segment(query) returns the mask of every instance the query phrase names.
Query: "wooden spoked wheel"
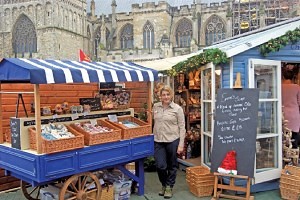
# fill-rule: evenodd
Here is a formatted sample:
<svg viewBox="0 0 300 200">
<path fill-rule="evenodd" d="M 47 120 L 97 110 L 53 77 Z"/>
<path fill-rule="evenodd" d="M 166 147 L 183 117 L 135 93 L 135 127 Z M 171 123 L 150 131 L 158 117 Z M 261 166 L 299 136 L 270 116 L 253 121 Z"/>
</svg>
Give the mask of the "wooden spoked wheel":
<svg viewBox="0 0 300 200">
<path fill-rule="evenodd" d="M 86 173 L 77 174 L 72 176 L 68 179 L 65 182 L 63 186 L 60 191 L 59 198 L 61 200 L 96 200 L 100 199 L 101 191 L 101 187 L 100 183 L 98 179 L 95 175 L 90 172 L 84 172 Z"/>
<path fill-rule="evenodd" d="M 38 186 L 32 187 L 31 184 L 28 183 L 22 180 L 21 181 L 21 187 L 23 194 L 26 198 L 26 199 L 31 200 L 39 200 L 40 190 L 42 187 L 43 186 Z"/>
</svg>

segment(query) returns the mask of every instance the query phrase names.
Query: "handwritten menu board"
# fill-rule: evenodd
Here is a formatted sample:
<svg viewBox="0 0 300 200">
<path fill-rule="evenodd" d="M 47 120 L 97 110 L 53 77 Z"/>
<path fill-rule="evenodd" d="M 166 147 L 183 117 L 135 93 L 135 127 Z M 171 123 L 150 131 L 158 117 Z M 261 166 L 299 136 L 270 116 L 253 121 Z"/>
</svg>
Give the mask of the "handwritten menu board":
<svg viewBox="0 0 300 200">
<path fill-rule="evenodd" d="M 79 99 L 80 101 L 80 105 L 90 105 L 91 109 L 91 111 L 99 111 L 101 109 L 100 104 L 100 99 L 98 98 L 81 98 Z"/>
<path fill-rule="evenodd" d="M 20 119 L 18 118 L 10 118 L 10 122 L 11 138 L 11 144 L 13 148 L 21 149 L 20 132 Z"/>
<path fill-rule="evenodd" d="M 218 168 L 221 164 L 227 152 L 232 150 L 236 150 L 237 168 L 238 174 L 248 176 L 252 178 L 254 175 L 254 170 L 257 127 L 259 89 L 247 89 L 219 89 L 217 95 L 217 99 L 215 111 L 215 117 L 213 139 L 212 155 L 211 159 L 212 163 L 211 168 L 211 172 L 216 172 Z"/>
</svg>

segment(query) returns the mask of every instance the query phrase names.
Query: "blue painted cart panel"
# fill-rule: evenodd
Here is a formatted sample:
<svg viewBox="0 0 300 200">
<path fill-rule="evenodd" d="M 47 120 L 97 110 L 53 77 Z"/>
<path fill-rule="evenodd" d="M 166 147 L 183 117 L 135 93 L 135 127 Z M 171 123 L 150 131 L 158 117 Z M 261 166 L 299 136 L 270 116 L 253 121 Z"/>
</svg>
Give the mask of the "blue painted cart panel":
<svg viewBox="0 0 300 200">
<path fill-rule="evenodd" d="M 81 149 L 52 154 L 44 154 L 40 155 L 32 154 L 27 152 L 2 145 L 0 145 L 0 167 L 6 170 L 7 173 L 18 178 L 34 185 L 41 185 L 55 180 L 61 178 L 83 172 L 92 171 L 115 166 L 145 158 L 154 154 L 154 146 L 153 148 L 154 139 L 153 135 L 143 137 L 99 145 L 85 147 Z"/>
</svg>

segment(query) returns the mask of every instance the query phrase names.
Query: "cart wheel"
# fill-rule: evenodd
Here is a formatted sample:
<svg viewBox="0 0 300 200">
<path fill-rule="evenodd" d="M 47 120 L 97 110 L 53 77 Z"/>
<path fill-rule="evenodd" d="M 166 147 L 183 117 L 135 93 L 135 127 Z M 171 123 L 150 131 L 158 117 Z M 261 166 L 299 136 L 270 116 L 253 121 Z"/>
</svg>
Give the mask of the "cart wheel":
<svg viewBox="0 0 300 200">
<path fill-rule="evenodd" d="M 39 196 L 40 194 L 40 190 L 42 187 L 43 186 L 38 186 L 32 187 L 31 184 L 28 183 L 22 180 L 21 181 L 21 188 L 24 196 L 29 200 L 40 200 Z"/>
<path fill-rule="evenodd" d="M 59 198 L 61 200 L 65 200 L 63 199 L 69 200 L 73 200 L 71 199 L 78 200 L 96 200 L 100 199 L 101 191 L 101 186 L 99 181 L 97 177 L 93 174 L 89 172 L 88 172 L 83 173 L 74 175 L 67 180 L 64 184 L 60 191 Z"/>
</svg>

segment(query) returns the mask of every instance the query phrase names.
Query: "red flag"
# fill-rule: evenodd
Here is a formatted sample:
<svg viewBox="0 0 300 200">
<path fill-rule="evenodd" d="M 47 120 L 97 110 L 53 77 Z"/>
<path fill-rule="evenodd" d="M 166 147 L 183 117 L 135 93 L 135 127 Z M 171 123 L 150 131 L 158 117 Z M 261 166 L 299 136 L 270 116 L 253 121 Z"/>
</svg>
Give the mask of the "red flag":
<svg viewBox="0 0 300 200">
<path fill-rule="evenodd" d="M 87 62 L 91 62 L 91 60 L 80 48 L 79 51 L 79 62 L 86 61 Z"/>
</svg>

